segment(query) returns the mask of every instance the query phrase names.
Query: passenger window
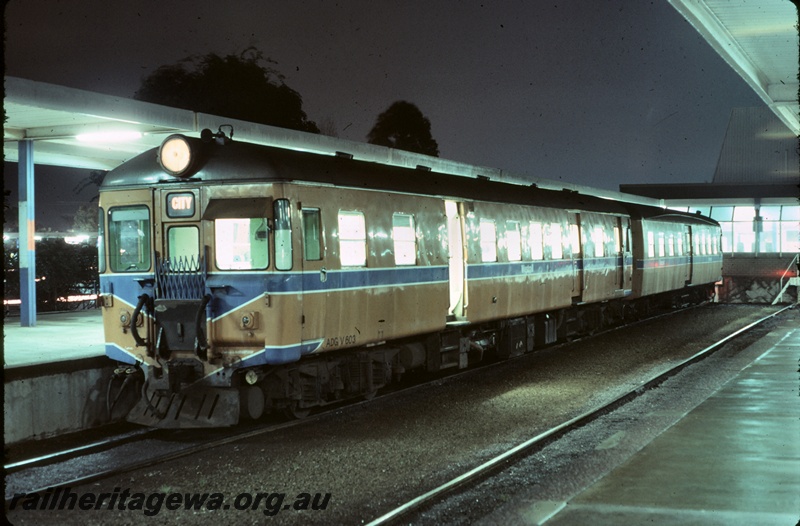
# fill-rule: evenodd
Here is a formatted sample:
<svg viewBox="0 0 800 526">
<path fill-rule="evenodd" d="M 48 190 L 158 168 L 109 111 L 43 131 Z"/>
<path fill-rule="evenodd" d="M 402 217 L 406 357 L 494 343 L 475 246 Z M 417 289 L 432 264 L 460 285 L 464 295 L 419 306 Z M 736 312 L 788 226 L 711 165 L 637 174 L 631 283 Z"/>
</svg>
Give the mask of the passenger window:
<svg viewBox="0 0 800 526">
<path fill-rule="evenodd" d="M 508 258 L 509 261 L 521 261 L 521 241 L 520 226 L 518 222 L 512 221 L 506 221 L 506 239 Z"/>
<path fill-rule="evenodd" d="M 557 223 L 552 223 L 548 225 L 547 240 L 547 244 L 551 249 L 551 259 L 555 260 L 563 258 L 563 245 L 561 224 Z"/>
<path fill-rule="evenodd" d="M 670 256 L 675 256 L 675 238 L 674 234 L 669 234 L 667 246 L 667 255 Z"/>
<path fill-rule="evenodd" d="M 480 221 L 480 235 L 481 257 L 483 262 L 493 262 L 497 261 L 496 228 L 494 220 L 482 219 Z"/>
<path fill-rule="evenodd" d="M 149 270 L 151 262 L 151 241 L 149 211 L 146 206 L 133 206 L 135 207 L 113 208 L 109 211 L 109 259 L 111 270 L 115 272 L 140 272 Z"/>
<path fill-rule="evenodd" d="M 266 269 L 268 265 L 268 227 L 266 218 L 220 218 L 215 220 L 215 259 L 217 267 L 221 270 L 239 270 Z"/>
<path fill-rule="evenodd" d="M 364 213 L 355 211 L 340 211 L 338 215 L 340 260 L 343 267 L 348 266 L 366 266 L 366 231 Z"/>
<path fill-rule="evenodd" d="M 575 223 L 569 223 L 569 236 L 568 240 L 569 244 L 569 249 L 568 254 L 573 256 L 579 257 L 582 252 L 580 245 L 580 233 L 578 225 Z"/>
<path fill-rule="evenodd" d="M 592 238 L 594 245 L 594 256 L 598 258 L 605 256 L 604 245 L 605 240 L 603 228 L 600 226 L 595 226 L 592 233 Z"/>
<path fill-rule="evenodd" d="M 168 234 L 167 253 L 172 262 L 173 269 L 190 270 L 194 270 L 198 269 L 200 265 L 199 258 L 199 229 L 195 226 L 192 225 L 188 226 L 177 226 L 168 228 Z"/>
<path fill-rule="evenodd" d="M 302 209 L 303 215 L 304 249 L 304 258 L 308 261 L 317 261 L 322 259 L 322 254 L 321 217 L 320 210 L 315 208 Z"/>
<path fill-rule="evenodd" d="M 416 242 L 416 235 L 413 215 L 395 213 L 393 216 L 393 236 L 395 265 L 415 265 L 417 249 Z"/>
<path fill-rule="evenodd" d="M 544 260 L 543 243 L 543 233 L 542 224 L 540 223 L 530 222 L 530 228 L 529 241 L 531 253 L 531 260 Z"/>
<path fill-rule="evenodd" d="M 292 247 L 291 224 L 291 213 L 290 204 L 287 199 L 280 199 L 275 201 L 273 205 L 274 213 L 274 220 L 275 268 L 278 270 L 291 270 L 292 266 Z"/>
<path fill-rule="evenodd" d="M 664 257 L 665 255 L 665 235 L 663 232 L 659 232 L 658 235 L 658 257 Z"/>
<path fill-rule="evenodd" d="M 648 257 L 651 258 L 655 257 L 655 236 L 654 232 L 650 231 L 647 233 L 648 243 Z"/>
</svg>

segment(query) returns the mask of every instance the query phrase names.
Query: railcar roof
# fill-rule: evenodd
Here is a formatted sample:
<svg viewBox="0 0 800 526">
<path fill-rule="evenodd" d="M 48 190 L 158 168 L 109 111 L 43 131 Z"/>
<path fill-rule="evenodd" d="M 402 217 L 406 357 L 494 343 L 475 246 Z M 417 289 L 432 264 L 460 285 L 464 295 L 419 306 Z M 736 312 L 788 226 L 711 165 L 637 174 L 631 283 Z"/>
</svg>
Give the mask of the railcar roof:
<svg viewBox="0 0 800 526">
<path fill-rule="evenodd" d="M 656 218 L 667 215 L 691 219 L 696 217 L 689 214 L 667 211 L 657 207 L 627 203 L 569 191 L 558 191 L 424 170 L 389 166 L 370 162 L 231 141 L 223 145 L 214 142 L 203 143 L 198 139 L 190 139 L 201 151 L 201 161 L 195 173 L 188 179 L 175 178 L 162 170 L 157 159 L 158 147 L 143 153 L 110 172 L 104 179 L 101 191 L 150 186 L 236 184 L 301 181 L 342 187 L 401 192 L 405 193 L 472 200 L 521 204 L 566 209 L 630 215 L 634 217 Z"/>
</svg>

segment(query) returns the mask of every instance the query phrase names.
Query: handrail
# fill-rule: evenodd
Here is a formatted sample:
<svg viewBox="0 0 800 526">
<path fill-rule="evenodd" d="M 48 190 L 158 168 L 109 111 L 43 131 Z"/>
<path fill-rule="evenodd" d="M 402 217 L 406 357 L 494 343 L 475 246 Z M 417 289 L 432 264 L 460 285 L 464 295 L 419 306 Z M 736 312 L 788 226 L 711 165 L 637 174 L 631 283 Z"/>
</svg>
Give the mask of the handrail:
<svg viewBox="0 0 800 526">
<path fill-rule="evenodd" d="M 781 279 L 781 285 L 783 280 L 783 279 L 790 270 L 792 266 L 793 266 L 800 256 L 800 252 L 794 256 L 794 257 L 782 275 L 780 279 Z"/>
<path fill-rule="evenodd" d="M 783 301 L 784 287 L 784 279 L 791 269 L 792 267 L 800 257 L 800 252 L 794 256 L 787 268 L 782 275 L 780 279 L 779 292 L 772 304 L 774 305 L 778 303 Z"/>
</svg>

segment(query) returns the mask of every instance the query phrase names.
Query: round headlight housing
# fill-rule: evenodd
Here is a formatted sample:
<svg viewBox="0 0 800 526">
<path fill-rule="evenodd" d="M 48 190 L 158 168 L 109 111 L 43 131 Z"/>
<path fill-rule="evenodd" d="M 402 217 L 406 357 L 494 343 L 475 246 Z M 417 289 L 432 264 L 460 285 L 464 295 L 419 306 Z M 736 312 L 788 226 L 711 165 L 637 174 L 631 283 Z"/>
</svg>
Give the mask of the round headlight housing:
<svg viewBox="0 0 800 526">
<path fill-rule="evenodd" d="M 183 177 L 190 175 L 190 169 L 196 156 L 197 152 L 195 152 L 189 139 L 183 135 L 175 134 L 166 138 L 159 149 L 158 156 L 159 163 L 166 172 L 174 176 Z"/>
</svg>

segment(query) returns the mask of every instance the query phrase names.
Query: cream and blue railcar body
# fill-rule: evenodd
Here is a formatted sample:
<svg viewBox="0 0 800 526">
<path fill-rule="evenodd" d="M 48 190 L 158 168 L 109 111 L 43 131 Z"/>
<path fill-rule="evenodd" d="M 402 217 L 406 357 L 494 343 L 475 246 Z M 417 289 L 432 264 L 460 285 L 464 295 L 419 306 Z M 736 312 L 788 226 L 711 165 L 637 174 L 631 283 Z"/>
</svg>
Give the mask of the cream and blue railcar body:
<svg viewBox="0 0 800 526">
<path fill-rule="evenodd" d="M 368 395 L 409 370 L 468 366 L 489 350 L 504 358 L 569 335 L 568 326 L 600 327 L 627 301 L 714 280 L 718 262 L 710 244 L 707 261 L 675 255 L 674 270 L 668 270 L 668 256 L 650 258 L 641 240 L 683 234 L 683 247 L 714 237 L 714 222 L 692 218 L 654 219 L 661 211 L 569 192 L 560 192 L 241 143 L 213 134 L 202 140 L 172 135 L 160 148 L 142 154 L 108 174 L 100 191 L 100 274 L 107 356 L 131 366 L 127 370 L 142 380 L 142 396 L 127 416 L 130 420 L 163 427 L 231 426 L 243 415 L 257 417 L 270 407 L 300 415 L 309 408 L 357 395 Z"/>
</svg>

